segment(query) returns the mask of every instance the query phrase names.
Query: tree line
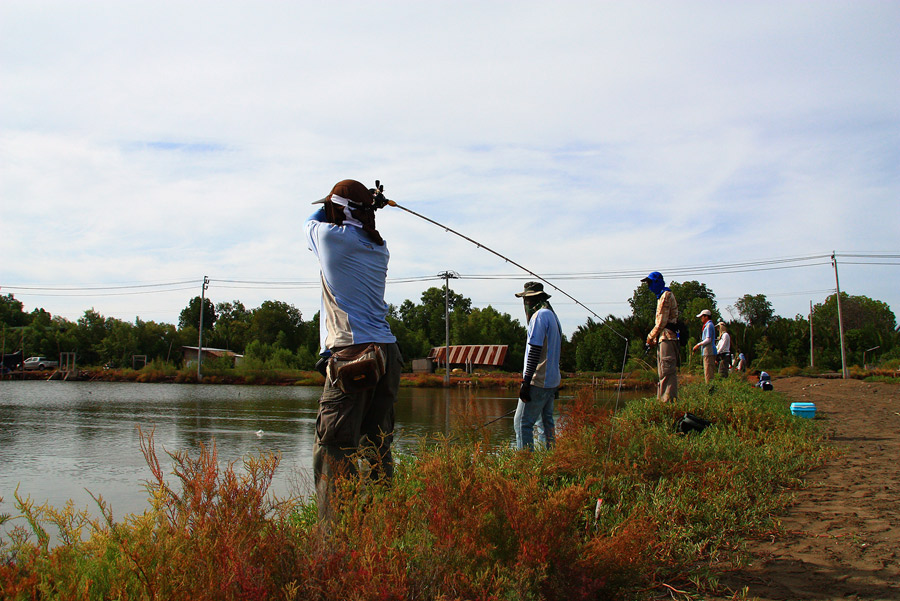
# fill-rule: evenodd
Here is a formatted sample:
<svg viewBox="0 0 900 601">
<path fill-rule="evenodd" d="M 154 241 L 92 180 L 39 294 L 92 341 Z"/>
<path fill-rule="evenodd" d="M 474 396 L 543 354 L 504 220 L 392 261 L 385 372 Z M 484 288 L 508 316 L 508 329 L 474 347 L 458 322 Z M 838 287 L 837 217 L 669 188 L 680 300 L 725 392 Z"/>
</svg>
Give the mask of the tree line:
<svg viewBox="0 0 900 601">
<path fill-rule="evenodd" d="M 22 350 L 25 356 L 57 357 L 61 352 L 75 352 L 80 365 L 106 365 L 131 368 L 134 355 L 178 365 L 181 361 L 181 346 L 197 346 L 201 307 L 203 312 L 203 347 L 230 349 L 258 365 L 294 369 L 313 369 L 319 352 L 319 312 L 306 321 L 298 308 L 282 301 L 268 300 L 250 310 L 239 300 L 215 303 L 208 298 L 193 297 L 180 313 L 177 325 L 137 319 L 132 323 L 103 315 L 90 308 L 75 323 L 41 309 L 24 313 L 23 304 L 11 295 L 0 296 L 0 314 L 4 353 Z M 813 356 L 816 368 L 839 371 L 841 364 L 836 294 L 813 307 L 811 330 L 808 316 L 781 317 L 776 315 L 764 294 L 744 294 L 723 315 L 711 288 L 697 280 L 669 283 L 678 303 L 680 315 L 690 328 L 692 339 L 682 346 L 683 360 L 700 334 L 699 321 L 693 316 L 708 308 L 716 322 L 724 321 L 736 352 L 743 352 L 753 367 L 763 369 L 810 366 L 810 335 L 814 339 Z M 561 365 L 565 371 L 595 371 L 618 372 L 626 358 L 625 338 L 629 339 L 628 357 L 642 357 L 645 337 L 654 324 L 656 299 L 643 282 L 630 297 L 631 315 L 596 321 L 590 318 L 563 341 Z M 848 365 L 900 359 L 900 339 L 894 314 L 885 302 L 842 293 L 841 301 Z M 449 310 L 450 344 L 499 344 L 509 346 L 505 369 L 518 372 L 525 354 L 525 321 L 490 307 L 473 309 L 471 300 L 449 289 L 447 299 Z M 389 308 L 388 320 L 407 362 L 427 355 L 431 348 L 445 345 L 445 292 L 434 286 L 424 291 L 417 303 L 410 300 Z"/>
</svg>

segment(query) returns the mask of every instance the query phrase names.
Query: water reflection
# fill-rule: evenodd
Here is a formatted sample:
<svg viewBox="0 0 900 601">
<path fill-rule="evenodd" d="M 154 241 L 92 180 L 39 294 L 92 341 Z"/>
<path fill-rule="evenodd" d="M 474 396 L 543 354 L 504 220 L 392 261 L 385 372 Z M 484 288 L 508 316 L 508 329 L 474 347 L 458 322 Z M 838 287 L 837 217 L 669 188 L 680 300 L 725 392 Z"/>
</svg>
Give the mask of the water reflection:
<svg viewBox="0 0 900 601">
<path fill-rule="evenodd" d="M 148 505 L 143 483 L 151 476 L 140 449 L 140 431 L 152 432 L 163 469 L 171 471 L 171 462 L 163 452 L 187 451 L 195 455 L 202 445 L 217 445 L 220 461 L 230 462 L 260 451 L 281 453 L 282 461 L 271 488 L 279 496 L 307 492 L 320 387 L 229 386 L 87 382 L 2 381 L 0 387 L 0 512 L 14 513 L 11 500 L 18 484 L 21 496 L 30 495 L 38 504 L 47 501 L 59 508 L 70 498 L 81 508 L 94 505 L 87 491 L 102 495 L 111 504 L 117 518 L 127 513 L 141 513 Z M 398 452 L 414 452 L 422 437 L 488 428 L 497 444 L 509 444 L 513 439 L 511 415 L 500 418 L 515 408 L 514 392 L 491 390 L 403 388 L 396 410 L 395 446 Z"/>
</svg>

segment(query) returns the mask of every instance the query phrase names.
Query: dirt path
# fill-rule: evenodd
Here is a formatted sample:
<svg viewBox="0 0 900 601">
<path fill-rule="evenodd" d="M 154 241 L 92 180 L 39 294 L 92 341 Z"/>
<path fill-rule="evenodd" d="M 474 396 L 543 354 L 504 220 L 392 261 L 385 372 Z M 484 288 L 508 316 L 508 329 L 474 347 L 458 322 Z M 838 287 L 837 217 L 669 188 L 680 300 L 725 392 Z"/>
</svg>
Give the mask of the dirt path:
<svg viewBox="0 0 900 601">
<path fill-rule="evenodd" d="M 840 455 L 807 476 L 807 487 L 797 491 L 795 502 L 782 521 L 786 533 L 753 544 L 755 559 L 749 567 L 724 577 L 721 583 L 738 592 L 749 586 L 749 595 L 764 600 L 900 600 L 900 386 L 881 383 L 796 377 L 776 380 L 775 390 L 786 394 L 791 401 L 815 402 L 818 417 Z"/>
</svg>

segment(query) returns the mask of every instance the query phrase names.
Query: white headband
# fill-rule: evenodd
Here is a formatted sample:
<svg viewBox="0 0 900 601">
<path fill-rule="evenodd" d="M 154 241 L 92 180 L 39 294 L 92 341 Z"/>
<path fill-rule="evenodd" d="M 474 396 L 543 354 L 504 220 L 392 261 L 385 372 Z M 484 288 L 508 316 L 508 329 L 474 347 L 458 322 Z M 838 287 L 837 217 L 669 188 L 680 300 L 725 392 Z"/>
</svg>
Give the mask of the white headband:
<svg viewBox="0 0 900 601">
<path fill-rule="evenodd" d="M 350 200 L 346 199 L 335 194 L 331 194 L 330 199 L 332 203 L 339 205 L 343 207 L 348 207 Z"/>
<path fill-rule="evenodd" d="M 333 204 L 343 207 L 344 218 L 343 225 L 351 225 L 359 228 L 363 228 L 363 224 L 352 216 L 349 207 L 349 200 L 332 193 L 330 199 Z"/>
</svg>

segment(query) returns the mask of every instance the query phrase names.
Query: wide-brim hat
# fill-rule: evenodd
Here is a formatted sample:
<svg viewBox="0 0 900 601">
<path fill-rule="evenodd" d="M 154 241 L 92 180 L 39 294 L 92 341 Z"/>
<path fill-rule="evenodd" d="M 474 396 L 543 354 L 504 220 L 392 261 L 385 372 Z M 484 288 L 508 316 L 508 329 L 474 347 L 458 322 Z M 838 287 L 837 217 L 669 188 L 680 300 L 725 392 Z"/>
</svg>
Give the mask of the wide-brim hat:
<svg viewBox="0 0 900 601">
<path fill-rule="evenodd" d="M 541 296 L 551 297 L 545 292 L 543 288 L 543 284 L 539 282 L 526 282 L 523 291 L 514 295 L 520 298 L 526 297 Z"/>
</svg>

